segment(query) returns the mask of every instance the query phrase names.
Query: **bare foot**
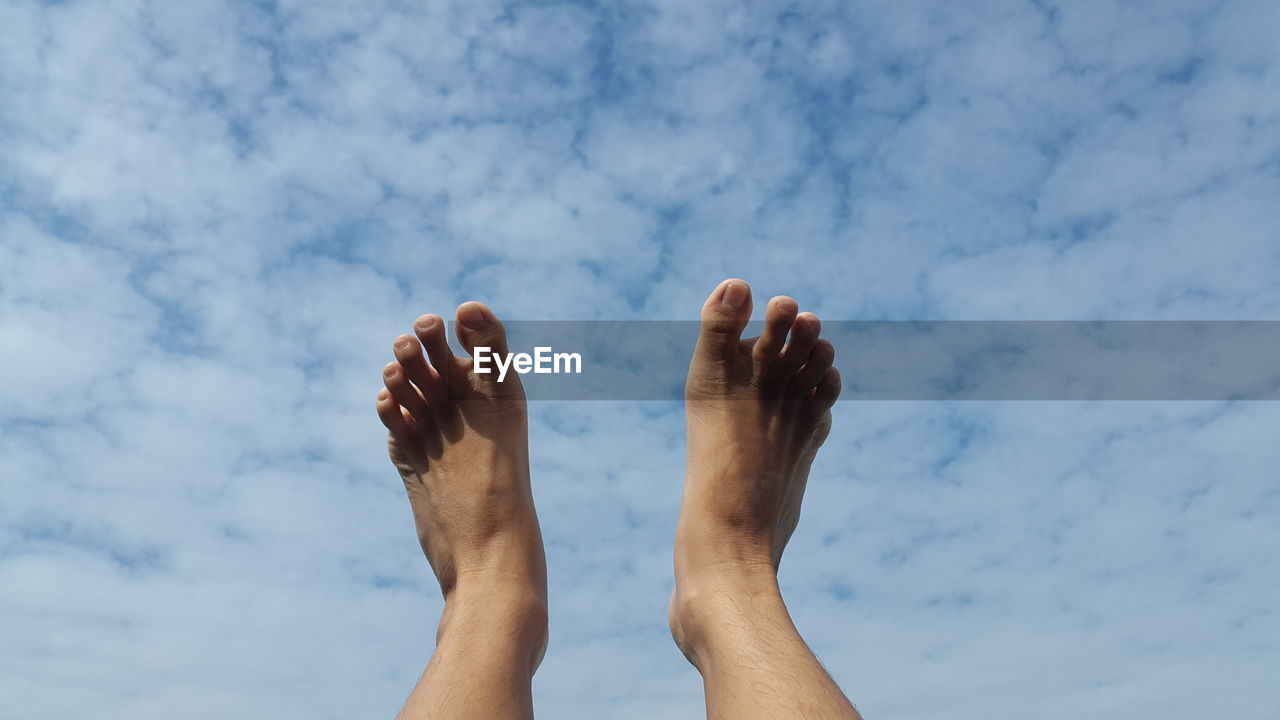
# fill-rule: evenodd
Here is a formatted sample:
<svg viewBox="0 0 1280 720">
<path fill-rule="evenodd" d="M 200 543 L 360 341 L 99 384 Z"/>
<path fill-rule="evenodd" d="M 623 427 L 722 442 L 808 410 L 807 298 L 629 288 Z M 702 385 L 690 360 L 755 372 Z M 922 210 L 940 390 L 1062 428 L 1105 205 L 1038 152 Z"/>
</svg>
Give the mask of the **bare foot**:
<svg viewBox="0 0 1280 720">
<path fill-rule="evenodd" d="M 797 302 L 786 296 L 773 297 L 766 308 L 764 329 L 759 339 L 739 339 L 753 311 L 749 287 L 743 280 L 725 280 L 711 293 L 701 312 L 702 328 L 686 382 L 688 454 L 685 488 L 675 547 L 676 586 L 668 613 L 673 636 L 683 652 L 698 667 L 708 625 L 724 614 L 721 602 L 750 603 L 754 597 L 777 595 L 776 572 L 786 545 L 796 526 L 810 466 L 831 425 L 830 409 L 841 391 L 831 343 L 819 338 L 820 322 L 812 313 L 798 313 Z"/>
<path fill-rule="evenodd" d="M 389 432 L 388 451 L 407 491 L 420 542 L 447 600 L 439 638 L 458 617 L 476 618 L 485 613 L 502 614 L 505 629 L 529 655 L 530 673 L 540 661 L 546 647 L 546 574 L 544 550 L 530 485 L 525 397 L 518 377 L 513 373 L 499 384 L 496 374 L 473 374 L 471 359 L 454 357 L 445 339 L 445 322 L 437 315 L 424 315 L 415 322 L 415 335 L 402 335 L 393 342 L 396 360 L 384 367 L 385 388 L 379 391 L 376 411 Z M 504 328 L 492 311 L 481 303 L 469 302 L 457 308 L 457 337 L 469 354 L 479 345 L 503 353 L 507 352 Z M 494 621 L 486 615 L 484 623 L 492 626 Z"/>
</svg>

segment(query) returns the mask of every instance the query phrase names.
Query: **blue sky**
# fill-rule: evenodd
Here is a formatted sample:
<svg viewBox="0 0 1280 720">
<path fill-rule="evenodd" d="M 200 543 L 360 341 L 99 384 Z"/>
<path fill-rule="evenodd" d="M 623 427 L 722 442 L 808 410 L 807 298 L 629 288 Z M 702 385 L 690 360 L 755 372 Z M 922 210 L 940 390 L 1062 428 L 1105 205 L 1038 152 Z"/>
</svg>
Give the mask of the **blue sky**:
<svg viewBox="0 0 1280 720">
<path fill-rule="evenodd" d="M 760 298 L 784 291 L 829 319 L 1280 319 L 1280 6 L 1272 2 L 834 2 L 411 3 L 15 1 L 0 4 L 0 706 L 30 719 L 90 709 L 100 718 L 389 717 L 428 658 L 439 604 L 372 407 L 390 341 L 418 315 L 477 297 L 517 319 L 693 319 L 706 292 L 727 275 L 748 278 Z M 794 614 L 826 665 L 870 718 L 1276 717 L 1273 671 L 1280 663 L 1279 406 L 1262 403 L 882 403 L 841 403 L 781 578 Z M 534 481 L 550 557 L 553 638 L 534 692 L 543 717 L 700 718 L 701 686 L 666 636 L 665 607 L 684 446 L 680 408 L 660 403 L 555 402 L 533 407 Z"/>
</svg>

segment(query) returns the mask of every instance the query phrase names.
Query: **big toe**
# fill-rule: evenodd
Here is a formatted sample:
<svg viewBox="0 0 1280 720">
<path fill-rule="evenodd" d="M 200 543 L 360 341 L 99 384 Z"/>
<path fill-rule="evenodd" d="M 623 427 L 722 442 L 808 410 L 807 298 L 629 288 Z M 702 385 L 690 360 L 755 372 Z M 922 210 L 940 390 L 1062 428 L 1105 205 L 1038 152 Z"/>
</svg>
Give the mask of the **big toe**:
<svg viewBox="0 0 1280 720">
<path fill-rule="evenodd" d="M 471 301 L 460 305 L 457 311 L 455 330 L 460 343 L 472 357 L 472 371 L 469 383 L 487 395 L 507 395 L 510 391 L 519 392 L 520 382 L 514 368 L 504 374 L 499 367 L 499 362 L 509 362 L 509 353 L 507 337 L 503 324 L 488 306 L 479 302 Z"/>
<path fill-rule="evenodd" d="M 482 348 L 484 352 L 495 354 L 504 354 L 508 353 L 505 330 L 501 322 L 486 304 L 475 301 L 468 301 L 457 308 L 455 330 L 459 341 L 469 354 L 475 356 L 477 348 Z"/>
<path fill-rule="evenodd" d="M 726 362 L 737 354 L 742 333 L 750 319 L 752 308 L 750 286 L 743 280 L 734 278 L 722 282 L 710 295 L 702 308 L 700 320 L 700 331 L 694 356 L 705 361 Z"/>
</svg>

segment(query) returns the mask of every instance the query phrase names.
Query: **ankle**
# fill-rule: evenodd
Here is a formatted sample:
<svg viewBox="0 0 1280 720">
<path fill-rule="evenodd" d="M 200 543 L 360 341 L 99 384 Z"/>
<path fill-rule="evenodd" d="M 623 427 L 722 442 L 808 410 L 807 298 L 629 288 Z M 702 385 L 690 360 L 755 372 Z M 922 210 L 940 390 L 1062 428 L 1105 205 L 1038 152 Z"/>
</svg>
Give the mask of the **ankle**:
<svg viewBox="0 0 1280 720">
<path fill-rule="evenodd" d="M 735 636 L 780 613 L 786 614 L 774 569 L 769 563 L 753 564 L 723 565 L 692 576 L 687 573 L 682 577 L 678 574 L 669 610 L 669 624 L 675 642 L 691 663 L 701 670 L 719 645 L 736 643 Z"/>
<path fill-rule="evenodd" d="M 447 596 L 437 632 L 437 647 L 458 642 L 466 645 L 467 652 L 489 654 L 497 662 L 509 660 L 528 672 L 531 677 L 540 663 L 548 643 L 548 614 L 545 593 L 531 586 L 515 586 L 507 584 L 483 584 L 472 581 L 459 583 Z"/>
</svg>

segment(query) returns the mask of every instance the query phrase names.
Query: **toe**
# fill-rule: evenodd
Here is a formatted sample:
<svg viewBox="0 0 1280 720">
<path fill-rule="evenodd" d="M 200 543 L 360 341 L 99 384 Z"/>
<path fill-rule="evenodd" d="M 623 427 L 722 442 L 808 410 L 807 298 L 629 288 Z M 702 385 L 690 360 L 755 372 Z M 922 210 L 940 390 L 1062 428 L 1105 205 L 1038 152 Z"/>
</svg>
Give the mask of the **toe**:
<svg viewBox="0 0 1280 720">
<path fill-rule="evenodd" d="M 741 334 L 750 319 L 752 306 L 749 285 L 741 279 L 730 279 L 721 283 L 710 295 L 702 308 L 700 331 L 695 355 L 705 360 L 723 362 L 737 355 Z"/>
<path fill-rule="evenodd" d="M 506 354 L 508 351 L 504 327 L 499 319 L 487 305 L 473 300 L 459 306 L 456 313 L 456 333 L 459 340 L 468 353 L 474 354 L 477 347 L 484 347 L 497 354 Z"/>
<path fill-rule="evenodd" d="M 821 325 L 817 316 L 812 313 L 806 312 L 798 315 L 792 327 L 790 340 L 779 355 L 777 361 L 771 370 L 781 382 L 787 382 L 807 360 L 820 333 Z"/>
<path fill-rule="evenodd" d="M 430 421 L 430 412 L 426 402 L 421 394 L 410 382 L 404 369 L 399 362 L 393 362 L 386 365 L 383 372 L 384 381 L 386 388 L 398 404 L 407 410 L 418 425 L 422 426 Z"/>
<path fill-rule="evenodd" d="M 832 366 L 822 378 L 814 389 L 808 401 L 813 410 L 818 413 L 824 412 L 832 407 L 840 395 L 842 386 L 839 370 Z"/>
<path fill-rule="evenodd" d="M 797 316 L 798 305 L 794 299 L 786 296 L 777 296 L 772 298 L 766 308 L 764 328 L 753 349 L 753 359 L 758 367 L 766 367 L 775 359 L 784 346 L 789 332 Z"/>
<path fill-rule="evenodd" d="M 426 352 L 432 366 L 441 379 L 443 386 L 447 388 L 456 361 L 446 339 L 443 319 L 432 313 L 418 318 L 415 323 L 415 333 Z"/>
<path fill-rule="evenodd" d="M 386 388 L 381 388 L 377 394 L 376 405 L 377 414 L 384 425 L 396 439 L 403 440 L 407 437 L 409 429 L 401 407 Z"/>
<path fill-rule="evenodd" d="M 462 345 L 472 356 L 471 372 L 457 372 L 461 384 L 480 391 L 482 395 L 493 398 L 502 397 L 512 398 L 522 394 L 521 382 L 517 371 L 509 366 L 505 375 L 495 365 L 505 356 L 510 363 L 509 345 L 503 324 L 492 310 L 482 303 L 471 301 L 460 306 L 457 312 L 456 332 Z M 480 348 L 487 348 L 486 372 L 476 372 Z M 461 386 L 455 381 L 450 388 L 457 389 Z"/>
<path fill-rule="evenodd" d="M 395 357 L 405 372 L 408 379 L 418 390 L 427 402 L 428 407 L 442 407 L 446 399 L 445 389 L 441 378 L 435 369 L 428 365 L 422 351 L 422 345 L 415 336 L 406 334 L 398 337 L 393 344 Z"/>
<path fill-rule="evenodd" d="M 799 371 L 792 382 L 793 389 L 798 394 L 802 396 L 815 388 L 832 367 L 835 354 L 834 346 L 825 339 L 819 339 L 814 344 L 804 365 Z"/>
</svg>

